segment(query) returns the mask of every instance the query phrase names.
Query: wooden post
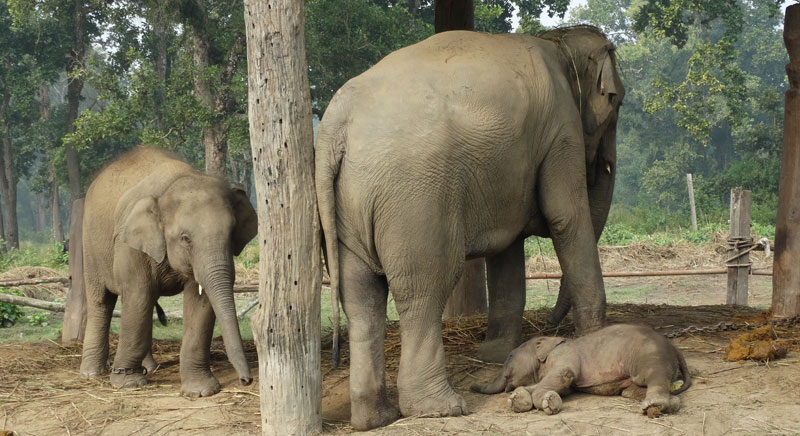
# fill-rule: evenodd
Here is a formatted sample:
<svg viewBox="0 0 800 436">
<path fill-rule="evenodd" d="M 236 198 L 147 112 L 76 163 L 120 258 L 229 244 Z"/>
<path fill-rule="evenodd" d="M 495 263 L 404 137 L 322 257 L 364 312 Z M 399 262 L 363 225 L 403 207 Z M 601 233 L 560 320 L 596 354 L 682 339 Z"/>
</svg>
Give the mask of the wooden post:
<svg viewBox="0 0 800 436">
<path fill-rule="evenodd" d="M 730 260 L 727 264 L 728 270 L 728 290 L 726 304 L 733 305 L 747 305 L 748 293 L 748 277 L 750 270 L 749 252 L 739 255 L 744 250 L 739 247 L 744 243 L 752 243 L 750 232 L 751 191 L 737 187 L 731 190 L 730 219 L 730 231 L 728 241 L 731 247 L 728 252 Z"/>
<path fill-rule="evenodd" d="M 84 206 L 84 198 L 73 201 L 70 228 L 69 261 L 69 270 L 71 285 L 67 295 L 65 312 L 62 329 L 62 345 L 69 345 L 83 340 L 86 322 L 86 301 L 84 289 L 82 253 L 82 221 Z"/>
<path fill-rule="evenodd" d="M 785 66 L 790 86 L 785 95 L 784 133 L 779 184 L 779 200 L 776 224 L 772 306 L 772 314 L 776 317 L 789 317 L 800 315 L 800 5 L 791 5 L 786 10 L 784 29 L 784 41 L 789 55 L 790 63 Z"/>
<path fill-rule="evenodd" d="M 697 226 L 697 222 L 695 204 L 694 192 L 693 187 L 692 174 L 688 173 L 687 175 L 687 182 L 689 195 L 689 199 L 691 215 L 691 221 L 693 232 L 698 230 Z"/>
<path fill-rule="evenodd" d="M 304 36 L 305 21 L 303 0 L 245 0 L 245 21 L 247 41 L 249 125 L 258 208 L 260 262 L 259 303 L 251 320 L 259 358 L 259 381 L 262 431 L 263 435 L 302 435 L 319 433 L 322 429 L 321 409 L 322 383 L 320 360 L 320 311 L 321 261 L 320 229 L 314 185 L 314 155 L 311 107 Z"/>
<path fill-rule="evenodd" d="M 479 259 L 473 259 L 466 262 L 464 273 L 455 288 L 448 300 L 444 312 L 444 319 L 455 318 L 464 315 L 469 315 L 482 313 L 486 313 L 487 309 L 486 284 L 486 268 L 484 258 Z"/>
</svg>

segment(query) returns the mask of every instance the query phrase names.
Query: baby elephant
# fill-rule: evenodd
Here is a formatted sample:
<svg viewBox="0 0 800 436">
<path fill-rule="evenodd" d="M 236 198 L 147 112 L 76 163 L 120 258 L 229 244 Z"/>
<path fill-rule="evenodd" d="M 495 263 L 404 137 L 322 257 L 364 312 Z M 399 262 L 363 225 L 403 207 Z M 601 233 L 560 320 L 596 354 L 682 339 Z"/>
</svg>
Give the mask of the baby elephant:
<svg viewBox="0 0 800 436">
<path fill-rule="evenodd" d="M 646 326 L 619 324 L 606 327 L 582 337 L 572 340 L 559 337 L 540 337 L 529 340 L 512 351 L 506 360 L 502 372 L 488 385 L 473 385 L 472 391 L 488 394 L 514 391 L 509 401 L 515 412 L 522 412 L 537 408 L 548 414 L 554 414 L 560 412 L 562 401 L 560 395 L 566 395 L 572 390 L 600 395 L 619 395 L 640 400 L 643 412 L 648 413 L 649 408 L 654 407 L 661 413 L 676 412 L 680 407 L 679 397 L 672 395 L 685 391 L 692 383 L 684 357 L 665 337 Z M 683 380 L 683 385 L 670 393 L 671 384 L 677 380 Z"/>
</svg>

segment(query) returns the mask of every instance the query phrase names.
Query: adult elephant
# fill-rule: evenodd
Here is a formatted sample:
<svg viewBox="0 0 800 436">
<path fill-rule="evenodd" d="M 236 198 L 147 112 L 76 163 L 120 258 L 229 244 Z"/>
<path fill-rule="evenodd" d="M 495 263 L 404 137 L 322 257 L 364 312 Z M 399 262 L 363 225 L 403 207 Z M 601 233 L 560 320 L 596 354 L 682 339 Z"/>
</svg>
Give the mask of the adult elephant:
<svg viewBox="0 0 800 436">
<path fill-rule="evenodd" d="M 137 148 L 104 168 L 90 185 L 85 201 L 83 224 L 84 278 L 87 302 L 87 320 L 80 374 L 91 377 L 105 373 L 109 349 L 108 334 L 112 312 L 118 296 L 122 296 L 122 315 L 118 345 L 111 373 L 111 383 L 116 387 L 135 387 L 147 384 L 142 364 L 151 349 L 153 308 L 158 297 L 184 293 L 183 338 L 180 357 L 181 391 L 188 396 L 207 396 L 219 392 L 221 386 L 210 370 L 210 345 L 215 321 L 218 317 L 228 357 L 236 370 L 242 383 L 248 384 L 253 380 L 244 354 L 233 297 L 234 268 L 233 259 L 257 233 L 257 219 L 254 209 L 242 191 L 231 187 L 224 180 L 195 171 L 190 165 L 159 149 Z"/>
<path fill-rule="evenodd" d="M 596 244 L 610 207 L 615 171 L 615 135 L 617 116 L 624 90 L 616 71 L 613 45 L 595 27 L 581 26 L 550 31 L 539 38 L 525 35 L 493 35 L 461 31 L 441 33 L 389 55 L 371 69 L 346 83 L 333 98 L 320 125 L 316 151 L 316 188 L 329 261 L 334 300 L 339 292 L 349 322 L 351 407 L 352 425 L 361 430 L 391 423 L 399 414 L 386 397 L 384 358 L 384 320 L 388 290 L 392 292 L 400 318 L 402 352 L 398 378 L 400 410 L 404 416 L 423 414 L 459 415 L 468 412 L 464 401 L 447 382 L 440 321 L 447 298 L 462 273 L 465 258 L 487 257 L 490 317 L 487 348 L 503 359 L 519 340 L 525 297 L 523 240 L 530 235 L 551 236 L 565 277 L 553 321 L 558 323 L 572 304 L 577 331 L 587 332 L 605 323 L 605 295 Z"/>
</svg>

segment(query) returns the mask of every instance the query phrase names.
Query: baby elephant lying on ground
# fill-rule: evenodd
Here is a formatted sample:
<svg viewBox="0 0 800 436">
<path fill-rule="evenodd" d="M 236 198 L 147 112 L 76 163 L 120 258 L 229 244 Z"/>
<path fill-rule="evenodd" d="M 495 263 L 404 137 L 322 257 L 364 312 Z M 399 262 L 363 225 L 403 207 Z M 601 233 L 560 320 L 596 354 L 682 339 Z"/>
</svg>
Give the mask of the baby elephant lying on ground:
<svg viewBox="0 0 800 436">
<path fill-rule="evenodd" d="M 619 324 L 606 327 L 585 336 L 572 340 L 559 337 L 540 337 L 529 340 L 512 351 L 506 360 L 502 371 L 494 381 L 485 386 L 475 385 L 471 390 L 487 394 L 514 391 L 510 399 L 514 412 L 522 412 L 537 408 L 548 414 L 558 413 L 561 409 L 561 395 L 566 395 L 572 390 L 600 395 L 620 395 L 642 401 L 642 410 L 649 414 L 654 413 L 653 406 L 661 413 L 676 412 L 680 407 L 679 397 L 672 395 L 685 391 L 692 383 L 685 360 L 681 354 L 664 336 L 645 326 Z M 671 394 L 670 387 L 675 380 L 683 380 L 683 385 Z"/>
</svg>

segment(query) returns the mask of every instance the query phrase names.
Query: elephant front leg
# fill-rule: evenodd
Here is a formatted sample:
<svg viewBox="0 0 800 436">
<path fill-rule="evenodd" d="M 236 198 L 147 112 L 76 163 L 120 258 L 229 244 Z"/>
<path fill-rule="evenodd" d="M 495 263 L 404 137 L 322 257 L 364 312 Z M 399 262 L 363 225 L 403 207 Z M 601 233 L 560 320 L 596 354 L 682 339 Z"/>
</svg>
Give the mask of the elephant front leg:
<svg viewBox="0 0 800 436">
<path fill-rule="evenodd" d="M 478 351 L 478 357 L 482 360 L 492 362 L 503 362 L 514 348 L 519 344 L 522 328 L 522 319 L 525 303 L 525 283 L 524 238 L 514 242 L 505 250 L 499 254 L 486 259 L 487 269 L 487 281 L 489 298 L 488 313 L 488 326 L 485 338 Z"/>
<path fill-rule="evenodd" d="M 561 306 L 572 303 L 573 317 L 577 333 L 581 335 L 601 327 L 605 324 L 606 300 L 595 236 L 588 204 L 582 142 L 580 147 L 573 146 L 574 150 L 564 150 L 556 162 L 547 162 L 543 167 L 540 177 L 541 206 L 548 223 L 554 246 L 563 274 L 562 285 L 559 293 L 566 293 Z"/>
<path fill-rule="evenodd" d="M 102 286 L 92 284 L 87 282 L 86 290 L 87 300 L 87 321 L 84 338 L 80 371 L 83 377 L 94 377 L 107 373 L 107 362 L 109 354 L 109 329 L 114 307 L 118 296 L 107 291 Z"/>
<path fill-rule="evenodd" d="M 183 324 L 183 336 L 180 354 L 181 394 L 191 397 L 204 397 L 213 395 L 221 391 L 221 386 L 217 379 L 212 373 L 210 367 L 210 348 L 215 320 L 215 315 L 206 294 L 199 295 L 197 283 L 191 282 L 185 286 L 183 294 L 184 299 L 183 306 L 184 315 Z"/>
<path fill-rule="evenodd" d="M 348 319 L 348 328 L 350 356 L 351 425 L 358 430 L 366 430 L 388 425 L 399 417 L 400 412 L 388 399 L 386 385 L 384 345 L 385 339 L 385 318 L 388 293 L 388 287 L 385 278 L 376 276 L 365 263 L 348 249 L 339 244 L 341 297 L 345 313 Z"/>
<path fill-rule="evenodd" d="M 399 314 L 401 333 L 401 358 L 398 379 L 398 385 L 400 408 L 404 416 L 458 416 L 468 413 L 465 401 L 449 384 L 446 373 L 441 320 L 448 293 L 455 284 L 458 274 L 449 274 L 446 268 L 438 269 L 436 265 L 432 265 L 436 274 L 412 274 L 394 282 L 390 279 L 390 284 Z M 452 275 L 453 280 L 442 280 Z"/>
<path fill-rule="evenodd" d="M 112 369 L 111 382 L 114 387 L 121 388 L 139 387 L 147 384 L 145 373 L 142 363 L 146 355 L 151 351 L 152 337 L 152 316 L 154 299 L 146 286 L 137 286 L 124 289 L 122 293 L 122 316 L 120 327 L 119 341 Z"/>
<path fill-rule="evenodd" d="M 571 367 L 560 367 L 551 369 L 539 383 L 533 385 L 517 388 L 512 394 L 509 400 L 513 410 L 518 413 L 530 410 L 535 407 L 549 415 L 559 413 L 562 407 L 562 395 L 566 395 L 571 392 L 571 387 L 575 379 L 576 370 Z"/>
</svg>

